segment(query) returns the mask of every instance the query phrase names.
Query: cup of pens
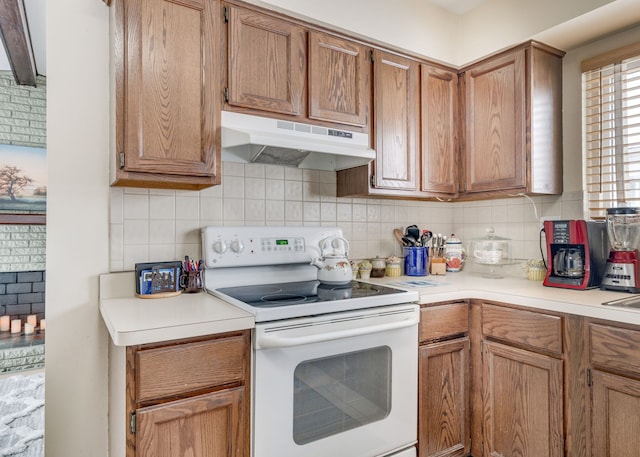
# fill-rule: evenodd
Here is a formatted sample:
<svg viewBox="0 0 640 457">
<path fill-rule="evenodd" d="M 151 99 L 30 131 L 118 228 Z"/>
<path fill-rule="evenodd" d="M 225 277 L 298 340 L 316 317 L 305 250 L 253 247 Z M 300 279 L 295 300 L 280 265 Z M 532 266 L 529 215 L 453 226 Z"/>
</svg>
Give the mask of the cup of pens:
<svg viewBox="0 0 640 457">
<path fill-rule="evenodd" d="M 187 255 L 183 264 L 183 270 L 180 279 L 180 288 L 186 293 L 193 293 L 200 292 L 203 286 L 201 273 L 203 266 L 203 260 L 196 261 L 192 260 L 191 261 Z"/>
</svg>

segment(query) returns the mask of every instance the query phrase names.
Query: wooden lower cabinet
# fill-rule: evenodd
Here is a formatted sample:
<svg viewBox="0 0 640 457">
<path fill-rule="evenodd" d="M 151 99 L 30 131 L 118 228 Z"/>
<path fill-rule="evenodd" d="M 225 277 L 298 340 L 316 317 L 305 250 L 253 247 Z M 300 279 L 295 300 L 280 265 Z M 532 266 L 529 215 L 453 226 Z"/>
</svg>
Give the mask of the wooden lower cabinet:
<svg viewBox="0 0 640 457">
<path fill-rule="evenodd" d="M 127 418 L 126 457 L 249 457 L 249 401 L 250 337 L 249 330 L 169 342 L 126 347 L 126 374 Z M 121 455 L 119 450 L 112 455 Z"/>
<path fill-rule="evenodd" d="M 144 408 L 137 410 L 136 457 L 174 457 L 178 456 L 209 457 L 243 457 L 244 437 L 242 422 L 245 406 L 243 387 L 238 387 L 181 400 Z"/>
<path fill-rule="evenodd" d="M 483 372 L 483 419 L 484 457 L 560 457 L 564 455 L 563 444 L 564 440 L 563 417 L 563 361 L 548 356 L 494 342 L 484 341 L 482 350 Z"/>
<path fill-rule="evenodd" d="M 595 370 L 592 373 L 592 453 L 593 457 L 637 457 L 640 449 L 640 381 Z"/>
<path fill-rule="evenodd" d="M 463 457 L 469 455 L 470 449 L 469 382 L 469 357 L 470 345 L 468 336 L 452 340 L 423 345 L 419 350 L 419 457 Z"/>
<path fill-rule="evenodd" d="M 640 443 L 640 328 L 632 326 L 618 325 L 602 322 L 590 322 L 589 327 L 589 352 L 591 391 L 591 406 L 590 410 L 591 426 L 591 457 L 635 457 L 639 455 Z"/>
<path fill-rule="evenodd" d="M 420 343 L 419 352 L 418 433 L 418 457 L 464 457 L 469 455 L 471 446 L 469 397 L 470 393 L 470 372 L 469 305 L 464 301 L 423 306 L 421 310 L 419 338 Z"/>
</svg>

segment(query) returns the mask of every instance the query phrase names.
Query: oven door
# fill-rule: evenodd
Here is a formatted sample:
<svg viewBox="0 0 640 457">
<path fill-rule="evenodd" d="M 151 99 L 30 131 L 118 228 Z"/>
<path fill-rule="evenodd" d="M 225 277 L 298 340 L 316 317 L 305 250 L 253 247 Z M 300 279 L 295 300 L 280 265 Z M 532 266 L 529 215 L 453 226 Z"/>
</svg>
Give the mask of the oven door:
<svg viewBox="0 0 640 457">
<path fill-rule="evenodd" d="M 364 457 L 385 456 L 414 445 L 417 439 L 417 379 L 419 306 L 408 304 L 255 325 L 253 384 L 253 457 L 302 457 L 335 456 Z"/>
</svg>

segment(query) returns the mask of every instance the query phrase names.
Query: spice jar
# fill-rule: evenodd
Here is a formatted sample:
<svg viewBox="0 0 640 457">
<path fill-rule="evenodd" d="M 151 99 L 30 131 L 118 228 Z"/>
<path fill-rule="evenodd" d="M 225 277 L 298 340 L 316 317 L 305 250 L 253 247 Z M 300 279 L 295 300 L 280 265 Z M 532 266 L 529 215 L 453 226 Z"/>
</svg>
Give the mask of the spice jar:
<svg viewBox="0 0 640 457">
<path fill-rule="evenodd" d="M 402 272 L 401 263 L 401 258 L 396 256 L 391 256 L 386 259 L 386 275 L 390 277 L 396 277 L 401 276 Z"/>
<path fill-rule="evenodd" d="M 386 264 L 385 259 L 384 259 L 377 257 L 376 258 L 371 260 L 372 269 L 371 271 L 371 275 L 369 276 L 376 278 L 384 277 Z"/>
<path fill-rule="evenodd" d="M 364 260 L 359 263 L 359 275 L 361 279 L 369 279 L 371 271 L 372 271 L 372 266 L 371 262 L 367 260 Z"/>
</svg>

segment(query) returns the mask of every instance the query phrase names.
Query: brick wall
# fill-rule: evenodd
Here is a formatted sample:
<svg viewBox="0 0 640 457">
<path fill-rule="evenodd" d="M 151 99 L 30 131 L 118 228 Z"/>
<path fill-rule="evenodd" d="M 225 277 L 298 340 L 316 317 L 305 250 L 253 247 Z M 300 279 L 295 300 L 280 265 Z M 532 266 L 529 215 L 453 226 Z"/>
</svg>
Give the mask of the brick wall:
<svg viewBox="0 0 640 457">
<path fill-rule="evenodd" d="M 21 86 L 16 84 L 11 71 L 0 71 L 0 143 L 4 144 L 40 147 L 46 147 L 46 78 L 38 76 L 36 81 L 37 87 Z"/>
<path fill-rule="evenodd" d="M 37 314 L 40 319 L 44 317 L 45 309 L 45 279 L 46 225 L 0 225 L 0 316 L 5 314 L 23 318 L 24 323 L 28 314 Z M 4 144 L 37 147 L 46 147 L 46 78 L 39 76 L 36 81 L 37 87 L 22 86 L 16 85 L 11 71 L 0 71 L 0 144 Z"/>
</svg>

